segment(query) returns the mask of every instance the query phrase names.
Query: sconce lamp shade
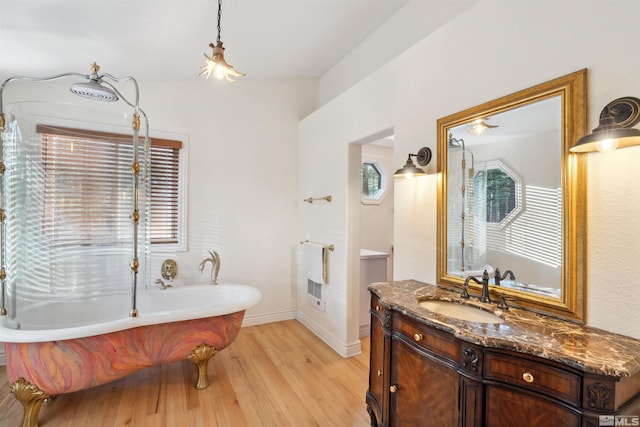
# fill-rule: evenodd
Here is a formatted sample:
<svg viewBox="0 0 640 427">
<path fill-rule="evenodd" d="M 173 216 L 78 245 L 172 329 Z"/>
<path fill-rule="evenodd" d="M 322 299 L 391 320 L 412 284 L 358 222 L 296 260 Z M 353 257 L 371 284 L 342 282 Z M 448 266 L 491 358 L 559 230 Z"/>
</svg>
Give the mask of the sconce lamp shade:
<svg viewBox="0 0 640 427">
<path fill-rule="evenodd" d="M 405 165 L 394 173 L 394 177 L 404 177 L 409 178 L 414 176 L 418 176 L 427 175 L 423 169 L 416 166 L 411 158 L 415 156 L 417 161 L 420 166 L 424 166 L 428 165 L 431 160 L 432 156 L 431 150 L 427 147 L 424 147 L 419 150 L 417 154 L 409 154 Z"/>
<path fill-rule="evenodd" d="M 640 122 L 640 99 L 633 97 L 622 97 L 611 102 L 601 111 L 599 122 L 599 126 L 590 134 L 579 139 L 574 146 L 570 148 L 571 152 L 579 153 L 612 151 L 618 148 L 623 148 L 635 145 L 640 145 L 640 130 L 631 128 Z"/>
</svg>

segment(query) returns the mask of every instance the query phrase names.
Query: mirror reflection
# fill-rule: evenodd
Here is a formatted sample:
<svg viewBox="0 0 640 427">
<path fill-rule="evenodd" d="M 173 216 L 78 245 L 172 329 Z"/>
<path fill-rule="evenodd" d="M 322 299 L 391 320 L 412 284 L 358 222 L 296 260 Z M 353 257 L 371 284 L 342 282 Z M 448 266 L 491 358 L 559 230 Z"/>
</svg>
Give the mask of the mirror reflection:
<svg viewBox="0 0 640 427">
<path fill-rule="evenodd" d="M 559 298 L 561 290 L 562 233 L 561 228 L 562 209 L 561 156 L 562 142 L 561 99 L 559 95 L 497 114 L 485 119 L 491 125 L 479 132 L 476 121 L 452 127 L 448 131 L 447 198 L 447 274 L 456 277 L 481 276 L 486 269 L 493 285 L 498 280 L 501 286 L 526 290 Z M 514 273 L 500 280 L 507 270 Z"/>
<path fill-rule="evenodd" d="M 467 281 L 472 295 L 478 296 L 483 278 L 488 276 L 488 292 L 494 302 L 504 295 L 520 307 L 579 321 L 584 318 L 585 240 L 584 236 L 586 164 L 584 159 L 569 152 L 569 147 L 586 132 L 586 69 L 576 72 L 438 119 L 438 227 L 437 278 L 439 286 L 460 287 Z"/>
</svg>

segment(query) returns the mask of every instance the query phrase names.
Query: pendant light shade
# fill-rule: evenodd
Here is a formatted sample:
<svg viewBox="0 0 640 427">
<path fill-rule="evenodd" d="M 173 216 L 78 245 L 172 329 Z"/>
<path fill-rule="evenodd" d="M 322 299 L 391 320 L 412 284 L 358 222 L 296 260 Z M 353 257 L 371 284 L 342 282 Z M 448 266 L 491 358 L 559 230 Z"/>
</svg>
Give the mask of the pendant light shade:
<svg viewBox="0 0 640 427">
<path fill-rule="evenodd" d="M 224 53 L 225 49 L 221 40 L 221 0 L 218 0 L 217 28 L 218 32 L 217 40 L 216 44 L 210 43 L 209 45 L 213 50 L 211 56 L 204 54 L 206 64 L 202 67 L 199 75 L 208 78 L 212 75 L 216 78 L 220 80 L 224 79 L 230 82 L 235 82 L 234 78 L 242 77 L 246 75 L 234 69 L 233 66 L 227 63 L 224 57 Z"/>
</svg>

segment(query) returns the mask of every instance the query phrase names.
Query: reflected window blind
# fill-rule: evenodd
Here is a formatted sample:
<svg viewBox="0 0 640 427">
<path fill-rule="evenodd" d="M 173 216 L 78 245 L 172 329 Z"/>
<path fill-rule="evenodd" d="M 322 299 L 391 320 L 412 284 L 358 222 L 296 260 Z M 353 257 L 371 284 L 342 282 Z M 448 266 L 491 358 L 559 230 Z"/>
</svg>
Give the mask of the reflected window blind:
<svg viewBox="0 0 640 427">
<path fill-rule="evenodd" d="M 46 237 L 59 243 L 90 245 L 114 245 L 130 243 L 132 236 L 132 229 L 129 217 L 131 213 L 133 188 L 131 169 L 133 154 L 131 136 L 101 132 L 42 125 L 37 125 L 37 131 L 42 137 L 42 159 L 45 184 L 44 199 L 44 233 Z M 179 166 L 181 141 L 150 137 L 151 145 L 150 239 L 152 244 L 178 244 L 179 234 Z"/>
</svg>

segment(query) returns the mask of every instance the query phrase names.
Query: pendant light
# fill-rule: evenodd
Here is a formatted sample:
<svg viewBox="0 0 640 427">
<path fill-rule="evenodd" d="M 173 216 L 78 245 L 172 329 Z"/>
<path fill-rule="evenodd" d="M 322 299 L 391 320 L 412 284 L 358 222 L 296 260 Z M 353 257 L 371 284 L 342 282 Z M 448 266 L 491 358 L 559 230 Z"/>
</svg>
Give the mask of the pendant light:
<svg viewBox="0 0 640 427">
<path fill-rule="evenodd" d="M 217 41 L 216 45 L 210 42 L 209 46 L 214 50 L 211 56 L 204 54 L 206 65 L 202 67 L 199 75 L 208 78 L 212 75 L 219 80 L 225 79 L 230 82 L 235 82 L 234 78 L 242 77 L 246 75 L 237 71 L 225 61 L 224 54 L 225 49 L 221 40 L 221 0 L 218 0 L 217 31 L 218 29 Z"/>
<path fill-rule="evenodd" d="M 499 125 L 491 125 L 487 123 L 488 118 L 479 118 L 470 123 L 469 126 L 468 132 L 472 134 L 482 134 L 491 129 L 499 127 Z"/>
</svg>

